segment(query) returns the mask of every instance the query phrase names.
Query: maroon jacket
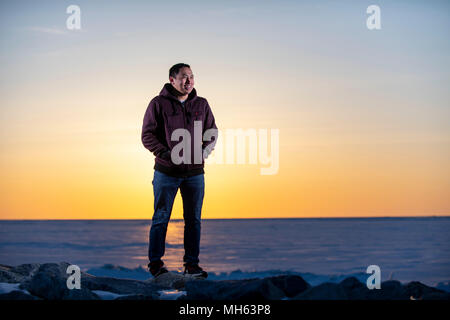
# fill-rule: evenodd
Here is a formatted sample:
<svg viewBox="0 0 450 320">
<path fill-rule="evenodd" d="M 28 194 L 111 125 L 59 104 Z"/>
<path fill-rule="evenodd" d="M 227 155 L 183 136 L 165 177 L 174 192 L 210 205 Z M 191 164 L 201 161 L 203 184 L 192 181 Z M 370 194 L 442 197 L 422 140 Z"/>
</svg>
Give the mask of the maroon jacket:
<svg viewBox="0 0 450 320">
<path fill-rule="evenodd" d="M 166 83 L 158 96 L 151 100 L 144 116 L 142 131 L 142 142 L 145 147 L 156 156 L 154 169 L 175 177 L 187 177 L 199 174 L 204 173 L 204 159 L 201 164 L 194 164 L 194 121 L 202 121 L 202 134 L 208 129 L 212 128 L 217 129 L 212 111 L 206 99 L 198 96 L 194 87 L 183 106 L 177 98 L 177 91 L 170 83 Z M 170 137 L 173 131 L 178 128 L 185 128 L 190 132 L 191 138 L 191 164 L 182 163 L 177 165 L 172 162 L 170 156 L 170 151 L 180 141 L 171 141 Z M 202 152 L 209 145 L 208 149 L 212 150 L 216 142 L 213 137 L 212 141 L 204 141 L 202 144 Z"/>
</svg>

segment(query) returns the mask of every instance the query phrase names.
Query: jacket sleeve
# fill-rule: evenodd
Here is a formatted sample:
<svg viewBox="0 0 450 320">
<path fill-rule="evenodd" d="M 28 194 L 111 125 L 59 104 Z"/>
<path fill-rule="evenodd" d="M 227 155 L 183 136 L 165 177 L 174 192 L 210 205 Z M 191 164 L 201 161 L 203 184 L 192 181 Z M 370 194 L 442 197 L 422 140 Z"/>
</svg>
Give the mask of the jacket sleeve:
<svg viewBox="0 0 450 320">
<path fill-rule="evenodd" d="M 217 141 L 218 137 L 218 129 L 216 125 L 214 116 L 208 102 L 206 102 L 206 111 L 204 124 L 203 135 L 207 129 L 215 129 L 215 133 L 213 134 L 213 138 L 211 138 L 211 141 L 203 141 L 202 149 L 203 149 L 204 158 L 208 158 L 206 157 L 213 151 Z"/>
<path fill-rule="evenodd" d="M 142 130 L 141 139 L 144 146 L 151 152 L 156 156 L 161 156 L 165 152 L 170 150 L 162 143 L 158 140 L 157 135 L 157 131 L 160 130 L 161 123 L 162 122 L 158 121 L 160 112 L 158 104 L 155 99 L 150 101 L 144 116 Z"/>
</svg>

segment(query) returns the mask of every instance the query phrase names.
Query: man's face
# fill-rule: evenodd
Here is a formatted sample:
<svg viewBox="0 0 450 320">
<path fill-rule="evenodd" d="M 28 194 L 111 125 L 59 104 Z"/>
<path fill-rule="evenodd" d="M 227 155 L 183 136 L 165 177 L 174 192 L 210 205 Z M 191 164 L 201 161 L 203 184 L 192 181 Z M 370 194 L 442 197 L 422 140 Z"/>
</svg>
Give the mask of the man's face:
<svg viewBox="0 0 450 320">
<path fill-rule="evenodd" d="M 174 88 L 184 95 L 187 95 L 193 90 L 194 86 L 194 76 L 190 68 L 186 67 L 184 67 L 179 70 L 178 74 L 174 77 L 170 76 L 169 79 Z"/>
</svg>

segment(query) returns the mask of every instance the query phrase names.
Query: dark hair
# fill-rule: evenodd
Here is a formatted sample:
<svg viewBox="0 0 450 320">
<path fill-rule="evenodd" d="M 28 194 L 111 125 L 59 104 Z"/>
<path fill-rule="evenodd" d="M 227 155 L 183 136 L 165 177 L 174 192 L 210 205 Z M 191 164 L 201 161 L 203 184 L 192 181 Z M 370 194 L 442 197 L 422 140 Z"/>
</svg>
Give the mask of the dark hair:
<svg viewBox="0 0 450 320">
<path fill-rule="evenodd" d="M 171 76 L 175 78 L 179 72 L 181 68 L 186 67 L 190 68 L 191 67 L 187 64 L 183 63 L 179 63 L 172 66 L 169 71 L 169 77 Z"/>
</svg>

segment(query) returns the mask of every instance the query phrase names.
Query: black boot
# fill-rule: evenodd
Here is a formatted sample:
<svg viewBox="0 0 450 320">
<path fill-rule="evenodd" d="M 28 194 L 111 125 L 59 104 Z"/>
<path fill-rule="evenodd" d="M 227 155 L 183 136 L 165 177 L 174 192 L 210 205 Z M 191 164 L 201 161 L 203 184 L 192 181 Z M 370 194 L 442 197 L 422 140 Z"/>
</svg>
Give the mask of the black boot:
<svg viewBox="0 0 450 320">
<path fill-rule="evenodd" d="M 151 274 L 155 277 L 156 277 L 164 273 L 167 273 L 168 271 L 164 266 L 163 268 L 164 264 L 163 261 L 159 260 L 158 261 L 150 262 L 148 265 L 149 270 Z"/>
<path fill-rule="evenodd" d="M 201 268 L 198 264 L 186 263 L 185 262 L 184 267 L 185 267 L 184 274 L 187 275 L 194 277 L 203 278 L 207 278 L 208 274 L 208 273 Z"/>
</svg>

